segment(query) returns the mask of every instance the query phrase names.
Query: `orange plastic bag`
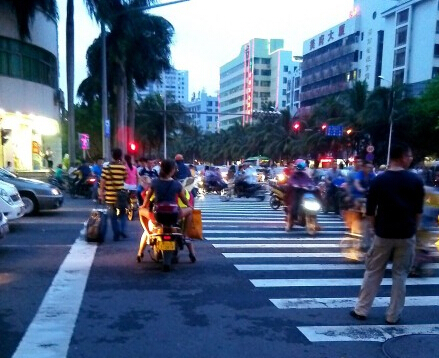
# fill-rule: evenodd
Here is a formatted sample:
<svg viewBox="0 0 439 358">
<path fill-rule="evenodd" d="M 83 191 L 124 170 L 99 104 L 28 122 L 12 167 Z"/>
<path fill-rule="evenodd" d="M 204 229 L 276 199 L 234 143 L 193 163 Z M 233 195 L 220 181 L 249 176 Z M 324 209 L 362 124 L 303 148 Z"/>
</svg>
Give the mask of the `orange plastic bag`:
<svg viewBox="0 0 439 358">
<path fill-rule="evenodd" d="M 187 235 L 189 238 L 202 240 L 203 239 L 203 235 L 202 218 L 201 210 L 197 209 L 193 209 L 193 218 L 191 227 L 188 227 L 187 231 Z"/>
</svg>

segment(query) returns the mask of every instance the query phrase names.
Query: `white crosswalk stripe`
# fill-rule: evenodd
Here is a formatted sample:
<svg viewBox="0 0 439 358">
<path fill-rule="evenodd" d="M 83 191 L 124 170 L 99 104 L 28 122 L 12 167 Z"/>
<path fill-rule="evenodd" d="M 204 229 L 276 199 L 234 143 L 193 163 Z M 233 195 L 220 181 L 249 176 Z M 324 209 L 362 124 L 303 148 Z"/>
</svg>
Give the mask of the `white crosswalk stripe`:
<svg viewBox="0 0 439 358">
<path fill-rule="evenodd" d="M 268 298 L 277 309 L 288 310 L 319 310 L 346 309 L 346 314 L 355 305 L 356 297 L 345 297 L 348 288 L 354 288 L 357 293 L 362 281 L 364 263 L 348 263 L 340 252 L 339 243 L 346 233 L 343 222 L 334 215 L 319 215 L 318 220 L 323 229 L 314 237 L 307 236 L 303 228 L 295 228 L 290 232 L 284 232 L 284 214 L 282 209 L 276 211 L 271 209 L 267 201 L 257 202 L 253 199 L 238 199 L 227 202 L 221 202 L 218 196 L 207 196 L 202 200 L 197 201 L 197 207 L 202 210 L 205 238 L 226 258 L 230 260 L 238 271 L 246 274 L 254 287 L 258 289 L 269 289 L 272 296 L 279 292 L 279 297 Z M 344 326 L 303 326 L 297 327 L 310 342 L 363 341 L 382 342 L 390 338 L 407 334 L 439 334 L 439 323 L 427 324 L 416 322 L 412 324 L 398 325 L 396 329 L 386 325 L 359 325 L 353 320 L 352 325 Z M 412 287 L 425 288 L 427 295 L 407 295 L 405 306 L 413 308 L 432 307 L 439 306 L 439 299 L 434 295 L 427 294 L 439 291 L 439 278 L 437 274 L 439 263 L 427 264 L 436 275 L 419 279 L 410 277 L 407 281 L 408 288 Z M 388 307 L 389 297 L 376 297 L 373 307 Z M 285 290 L 287 288 L 301 288 L 299 297 L 285 297 Z M 389 287 L 392 279 L 385 277 L 382 282 L 382 287 Z M 313 289 L 313 297 L 303 297 L 309 287 Z M 332 297 L 325 297 L 324 293 L 329 289 Z M 321 297 L 315 297 L 315 292 L 321 292 Z M 390 273 L 392 265 L 388 264 L 387 269 Z"/>
</svg>

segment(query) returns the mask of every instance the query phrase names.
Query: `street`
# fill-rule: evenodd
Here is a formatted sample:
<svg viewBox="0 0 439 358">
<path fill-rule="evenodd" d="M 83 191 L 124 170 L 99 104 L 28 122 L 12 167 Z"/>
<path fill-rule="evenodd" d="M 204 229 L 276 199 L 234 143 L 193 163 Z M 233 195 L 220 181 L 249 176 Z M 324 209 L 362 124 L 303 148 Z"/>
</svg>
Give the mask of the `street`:
<svg viewBox="0 0 439 358">
<path fill-rule="evenodd" d="M 426 335 L 439 334 L 438 300 L 439 286 L 439 264 L 435 263 L 431 277 L 408 279 L 406 305 L 400 325 L 394 326 L 384 325 L 384 314 L 390 292 L 391 276 L 388 270 L 369 317 L 365 322 L 355 321 L 349 314 L 360 287 L 365 264 L 348 262 L 340 253 L 339 242 L 344 234 L 344 224 L 334 215 L 318 215 L 322 231 L 314 238 L 306 235 L 303 228 L 295 227 L 292 232 L 284 233 L 283 212 L 271 210 L 267 200 L 258 203 L 253 199 L 235 199 L 229 202 L 221 202 L 216 194 L 197 199 L 196 206 L 202 209 L 205 240 L 195 242 L 197 263 L 191 264 L 187 250 L 180 253 L 180 263 L 173 265 L 170 273 L 162 272 L 160 264 L 152 262 L 147 253 L 140 264 L 135 261 L 141 229 L 138 219 L 129 223 L 129 239 L 113 243 L 110 225 L 106 242 L 100 245 L 86 243 L 79 235 L 93 203 L 87 200 L 66 198 L 64 206 L 59 210 L 21 219 L 11 225 L 11 232 L 0 243 L 0 358 L 45 357 L 123 357 L 146 356 L 183 357 L 322 357 L 433 357 L 439 354 L 438 344 L 418 340 Z M 396 336 L 405 336 L 403 354 L 392 355 L 390 341 Z"/>
</svg>

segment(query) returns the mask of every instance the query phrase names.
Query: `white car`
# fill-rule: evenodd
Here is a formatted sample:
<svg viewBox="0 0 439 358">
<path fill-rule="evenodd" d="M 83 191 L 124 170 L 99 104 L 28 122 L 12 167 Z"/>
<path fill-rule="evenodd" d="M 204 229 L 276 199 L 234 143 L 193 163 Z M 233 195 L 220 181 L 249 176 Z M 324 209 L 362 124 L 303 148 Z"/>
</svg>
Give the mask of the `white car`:
<svg viewBox="0 0 439 358">
<path fill-rule="evenodd" d="M 12 221 L 16 219 L 21 218 L 25 213 L 25 205 L 22 200 L 15 186 L 0 180 L 0 210 L 8 220 L 8 221 Z"/>
</svg>

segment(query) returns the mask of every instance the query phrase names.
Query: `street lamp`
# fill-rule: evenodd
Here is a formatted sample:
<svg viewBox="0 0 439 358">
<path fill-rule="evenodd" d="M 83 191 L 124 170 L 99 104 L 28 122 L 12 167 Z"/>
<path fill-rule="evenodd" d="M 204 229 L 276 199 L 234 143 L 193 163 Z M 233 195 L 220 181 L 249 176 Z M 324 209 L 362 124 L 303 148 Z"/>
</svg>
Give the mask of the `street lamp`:
<svg viewBox="0 0 439 358">
<path fill-rule="evenodd" d="M 101 113 L 102 119 L 102 145 L 103 157 L 106 159 L 110 159 L 110 122 L 108 116 L 108 99 L 107 72 L 106 49 L 106 34 L 104 21 L 101 21 L 101 39 L 102 43 L 101 50 L 101 60 L 102 76 L 101 87 L 102 97 L 101 101 L 102 109 Z M 178 0 L 160 4 L 129 8 L 115 15 L 119 15 L 134 11 L 143 11 L 166 6 L 189 1 L 191 0 Z M 126 130 L 124 127 L 124 123 L 118 123 L 122 138 L 120 144 L 122 150 L 126 150 L 127 139 Z M 166 123 L 165 124 L 165 156 L 166 154 Z M 166 121 L 166 113 L 163 119 Z M 166 106 L 164 111 L 166 112 Z"/>
<path fill-rule="evenodd" d="M 386 79 L 382 76 L 378 76 L 379 79 L 383 81 L 387 82 L 390 84 L 390 88 L 388 104 L 389 108 L 389 124 L 390 122 L 389 131 L 388 147 L 387 158 L 387 166 L 389 166 L 390 158 L 390 151 L 392 138 L 393 126 L 393 107 L 394 99 L 395 91 L 394 93 L 392 82 Z"/>
</svg>

